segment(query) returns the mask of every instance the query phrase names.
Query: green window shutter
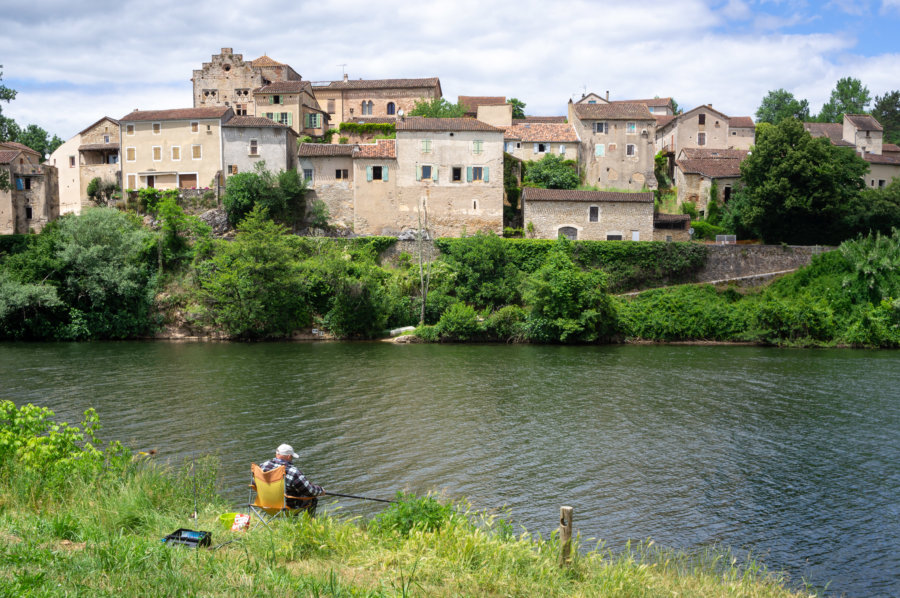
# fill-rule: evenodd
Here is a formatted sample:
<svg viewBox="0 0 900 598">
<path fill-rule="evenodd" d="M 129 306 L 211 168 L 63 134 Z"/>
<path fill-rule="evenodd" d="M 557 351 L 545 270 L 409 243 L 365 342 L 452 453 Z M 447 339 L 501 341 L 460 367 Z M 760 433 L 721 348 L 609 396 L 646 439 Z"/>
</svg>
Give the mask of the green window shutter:
<svg viewBox="0 0 900 598">
<path fill-rule="evenodd" d="M 383 172 L 382 179 L 384 181 L 388 181 L 388 173 L 389 171 L 387 166 L 383 166 L 382 169 L 382 174 Z"/>
<path fill-rule="evenodd" d="M 368 166 L 367 165 L 366 170 L 367 181 L 371 182 L 373 179 L 373 171 L 372 166 Z"/>
<path fill-rule="evenodd" d="M 271 96 L 268 96 L 269 104 L 273 104 L 273 96 L 269 95 Z"/>
<path fill-rule="evenodd" d="M 432 173 L 432 177 L 434 182 L 437 182 L 438 180 L 438 168 L 436 167 L 434 167 Z"/>
<path fill-rule="evenodd" d="M 290 126 L 292 126 L 293 122 L 292 121 L 292 113 L 289 112 L 288 115 L 288 123 L 286 123 Z"/>
<path fill-rule="evenodd" d="M 483 170 L 483 180 L 485 183 L 489 182 L 489 167 L 484 167 Z"/>
<path fill-rule="evenodd" d="M 417 181 L 421 181 L 422 175 L 422 167 L 420 166 L 416 166 L 416 179 Z"/>
<path fill-rule="evenodd" d="M 311 128 L 310 116 L 312 115 L 307 114 L 305 117 L 305 128 Z"/>
<path fill-rule="evenodd" d="M 472 182 L 473 180 L 473 171 L 471 166 L 467 166 L 466 172 L 467 182 Z"/>
</svg>

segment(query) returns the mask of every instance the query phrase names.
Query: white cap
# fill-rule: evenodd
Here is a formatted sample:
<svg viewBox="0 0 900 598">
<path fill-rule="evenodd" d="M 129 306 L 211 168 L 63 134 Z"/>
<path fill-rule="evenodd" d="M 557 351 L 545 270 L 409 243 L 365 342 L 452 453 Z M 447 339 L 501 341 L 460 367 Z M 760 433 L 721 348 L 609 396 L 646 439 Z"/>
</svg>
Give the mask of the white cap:
<svg viewBox="0 0 900 598">
<path fill-rule="evenodd" d="M 290 455 L 294 458 L 298 458 L 300 456 L 295 453 L 291 445 L 285 444 L 281 444 L 276 450 L 276 454 L 283 455 Z"/>
</svg>

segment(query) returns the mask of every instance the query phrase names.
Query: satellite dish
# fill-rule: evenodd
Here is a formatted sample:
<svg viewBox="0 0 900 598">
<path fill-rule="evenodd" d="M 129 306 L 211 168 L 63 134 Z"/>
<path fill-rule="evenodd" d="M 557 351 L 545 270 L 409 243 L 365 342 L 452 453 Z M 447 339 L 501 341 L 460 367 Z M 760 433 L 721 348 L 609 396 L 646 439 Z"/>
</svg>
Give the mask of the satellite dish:
<svg viewBox="0 0 900 598">
<path fill-rule="evenodd" d="M 404 112 L 402 108 L 397 111 L 397 115 L 402 118 L 404 116 Z"/>
</svg>

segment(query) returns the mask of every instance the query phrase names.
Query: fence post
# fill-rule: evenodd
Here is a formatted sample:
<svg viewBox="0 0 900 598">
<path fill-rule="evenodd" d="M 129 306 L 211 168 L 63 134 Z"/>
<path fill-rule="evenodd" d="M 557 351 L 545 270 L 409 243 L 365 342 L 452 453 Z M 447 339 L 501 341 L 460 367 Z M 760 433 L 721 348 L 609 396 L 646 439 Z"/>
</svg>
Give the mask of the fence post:
<svg viewBox="0 0 900 598">
<path fill-rule="evenodd" d="M 573 525 L 573 508 L 569 506 L 562 506 L 560 509 L 560 523 L 559 530 L 560 552 L 560 558 L 559 562 L 561 568 L 570 564 L 571 545 L 571 541 Z"/>
</svg>

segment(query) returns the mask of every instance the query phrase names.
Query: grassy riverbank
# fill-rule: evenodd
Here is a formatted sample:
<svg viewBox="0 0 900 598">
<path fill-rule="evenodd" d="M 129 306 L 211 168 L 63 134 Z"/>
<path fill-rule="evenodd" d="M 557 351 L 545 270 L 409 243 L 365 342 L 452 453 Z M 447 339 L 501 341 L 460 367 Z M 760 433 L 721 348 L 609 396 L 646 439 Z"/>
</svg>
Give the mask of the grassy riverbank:
<svg viewBox="0 0 900 598">
<path fill-rule="evenodd" d="M 799 596 L 753 561 L 738 562 L 720 551 L 688 555 L 645 544 L 614 553 L 585 544 L 570 568 L 558 568 L 559 547 L 555 536 L 542 539 L 512 528 L 506 520 L 442 503 L 430 497 L 406 496 L 370 521 L 342 516 L 339 511 L 277 523 L 271 532 L 261 528 L 248 532 L 226 532 L 217 515 L 234 509 L 216 491 L 216 460 L 208 458 L 180 469 L 161 468 L 150 456 L 132 455 L 115 443 L 105 445 L 96 438 L 97 421 L 89 412 L 84 425 L 55 427 L 48 412 L 0 401 L 0 596 L 352 596 L 375 597 L 412 596 Z M 213 531 L 213 549 L 193 550 L 167 546 L 159 541 L 165 534 L 182 527 Z M 197 508 L 198 520 L 187 518 Z"/>
</svg>

